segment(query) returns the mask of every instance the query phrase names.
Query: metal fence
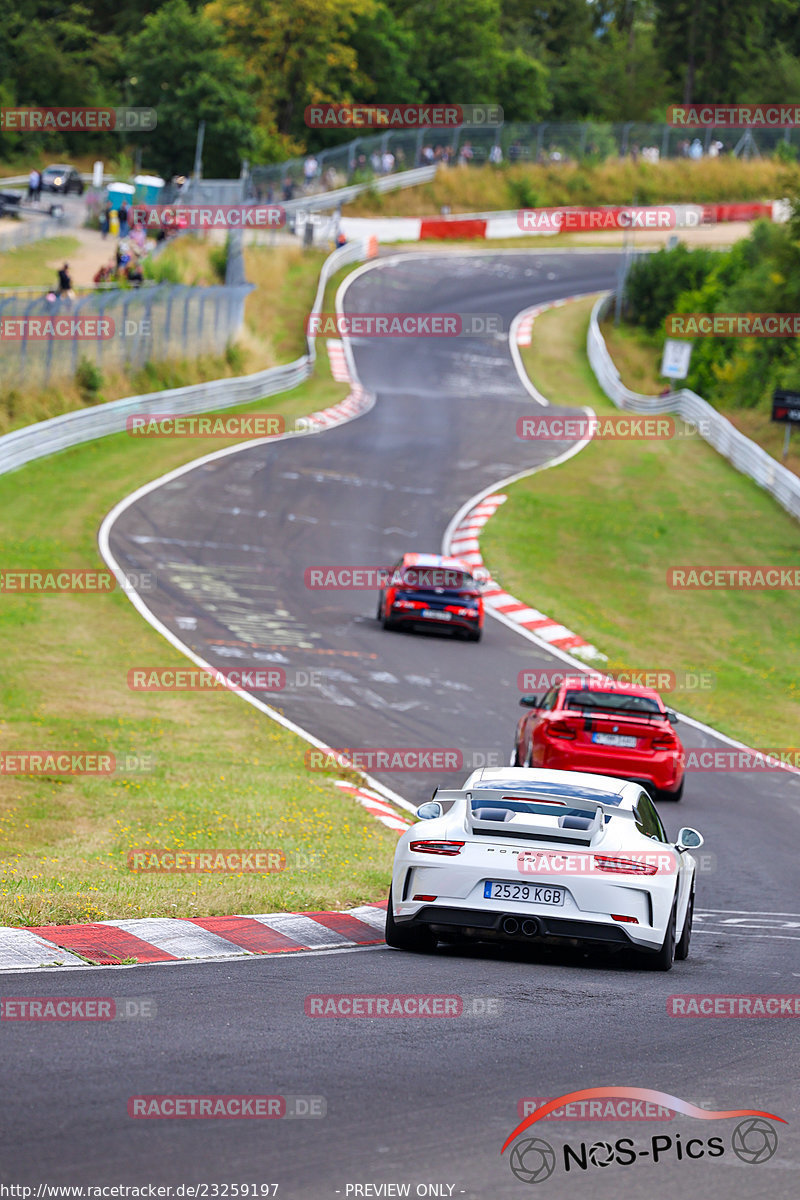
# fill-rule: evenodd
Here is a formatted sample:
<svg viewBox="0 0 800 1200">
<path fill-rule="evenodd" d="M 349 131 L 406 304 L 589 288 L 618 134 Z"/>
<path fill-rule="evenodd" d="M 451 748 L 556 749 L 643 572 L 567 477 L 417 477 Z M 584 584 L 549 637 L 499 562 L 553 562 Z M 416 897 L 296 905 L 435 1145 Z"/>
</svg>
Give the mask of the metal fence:
<svg viewBox="0 0 800 1200">
<path fill-rule="evenodd" d="M 312 374 L 316 353 L 314 336 L 307 337 L 308 352 L 292 363 L 238 378 L 215 380 L 200 384 L 130 397 L 59 416 L 0 436 L 0 474 L 6 473 L 44 456 L 108 435 L 125 431 L 127 416 L 134 414 L 168 414 L 193 415 L 221 410 L 248 403 L 296 387 Z M 327 281 L 342 267 L 364 260 L 368 255 L 368 242 L 361 241 L 350 243 L 329 255 L 323 264 L 312 313 L 320 313 Z"/>
<path fill-rule="evenodd" d="M 643 414 L 677 413 L 681 418 L 696 424 L 702 437 L 735 467 L 772 495 L 779 504 L 793 516 L 800 519 L 800 479 L 737 429 L 706 401 L 689 389 L 683 389 L 663 397 L 650 397 L 633 392 L 623 384 L 600 331 L 599 323 L 609 312 L 614 295 L 605 295 L 594 305 L 590 321 L 587 339 L 587 354 L 600 386 L 612 402 L 621 408 Z"/>
<path fill-rule="evenodd" d="M 670 158 L 732 154 L 743 157 L 774 154 L 780 143 L 797 159 L 800 152 L 800 129 L 737 130 L 712 128 L 691 131 L 665 124 L 643 123 L 542 122 L 535 124 L 507 123 L 491 126 L 466 125 L 453 129 L 393 130 L 360 137 L 341 145 L 313 152 L 317 165 L 312 179 L 306 180 L 303 167 L 308 158 L 295 158 L 279 164 L 256 166 L 251 171 L 249 189 L 258 199 L 280 202 L 357 183 L 368 182 L 419 167 L 446 163 L 487 164 L 592 162 L 631 157 L 651 161 Z"/>
<path fill-rule="evenodd" d="M 135 369 L 150 361 L 162 361 L 210 353 L 221 354 L 244 320 L 244 301 L 252 285 L 195 287 L 167 284 L 154 284 L 127 289 L 98 287 L 73 299 L 46 299 L 40 288 L 33 297 L 30 290 L 0 289 L 0 387 L 43 386 L 51 380 L 72 377 L 82 362 L 100 369 Z"/>
</svg>

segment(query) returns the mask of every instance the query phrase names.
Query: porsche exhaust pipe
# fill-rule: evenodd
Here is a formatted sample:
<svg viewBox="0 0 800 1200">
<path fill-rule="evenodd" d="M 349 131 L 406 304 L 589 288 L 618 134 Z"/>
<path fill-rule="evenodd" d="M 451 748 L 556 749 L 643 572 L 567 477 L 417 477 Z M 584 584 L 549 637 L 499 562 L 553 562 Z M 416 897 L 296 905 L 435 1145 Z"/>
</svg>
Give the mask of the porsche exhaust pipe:
<svg viewBox="0 0 800 1200">
<path fill-rule="evenodd" d="M 503 932 L 508 935 L 514 935 L 518 933 L 519 929 L 519 921 L 514 916 L 507 916 L 502 919 L 501 927 Z"/>
<path fill-rule="evenodd" d="M 521 929 L 522 934 L 527 937 L 534 937 L 538 935 L 540 931 L 539 921 L 532 919 L 527 919 L 522 922 Z"/>
</svg>

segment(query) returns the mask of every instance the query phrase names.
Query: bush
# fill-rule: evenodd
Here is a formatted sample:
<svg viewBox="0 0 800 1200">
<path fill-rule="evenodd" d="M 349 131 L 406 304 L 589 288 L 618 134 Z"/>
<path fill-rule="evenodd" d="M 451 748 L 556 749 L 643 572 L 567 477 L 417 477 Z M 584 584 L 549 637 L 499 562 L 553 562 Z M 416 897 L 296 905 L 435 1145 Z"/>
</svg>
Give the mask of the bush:
<svg viewBox="0 0 800 1200">
<path fill-rule="evenodd" d="M 75 374 L 75 380 L 84 403 L 94 403 L 103 384 L 103 376 L 101 370 L 86 357 L 82 357 L 79 362 Z"/>
<path fill-rule="evenodd" d="M 682 242 L 674 249 L 660 251 L 635 258 L 626 281 L 624 294 L 625 316 L 631 323 L 641 325 L 651 333 L 657 331 L 663 324 L 665 317 L 675 311 L 678 298 L 683 292 L 695 290 L 703 285 L 720 256 L 714 251 L 702 248 L 689 250 Z"/>
<path fill-rule="evenodd" d="M 228 257 L 229 244 L 227 237 L 223 245 L 212 245 L 209 250 L 209 263 L 212 271 L 217 280 L 221 283 L 225 282 Z"/>
</svg>

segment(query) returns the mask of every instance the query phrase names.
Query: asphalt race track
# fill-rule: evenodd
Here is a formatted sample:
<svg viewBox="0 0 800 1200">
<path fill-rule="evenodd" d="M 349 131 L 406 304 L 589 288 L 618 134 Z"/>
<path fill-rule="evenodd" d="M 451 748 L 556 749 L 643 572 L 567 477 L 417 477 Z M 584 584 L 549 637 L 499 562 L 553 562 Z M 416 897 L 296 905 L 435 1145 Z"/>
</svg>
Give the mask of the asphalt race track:
<svg viewBox="0 0 800 1200">
<path fill-rule="evenodd" d="M 279 1184 L 278 1196 L 301 1200 L 406 1194 L 481 1198 L 526 1196 L 647 1199 L 662 1188 L 708 1200 L 790 1199 L 798 1193 L 797 1037 L 792 1019 L 668 1018 L 666 997 L 679 994 L 795 994 L 800 971 L 796 849 L 800 824 L 800 777 L 773 773 L 691 775 L 681 804 L 660 806 L 669 834 L 689 823 L 706 836 L 691 957 L 667 974 L 649 973 L 622 959 L 609 961 L 566 952 L 442 949 L 434 956 L 412 956 L 382 948 L 231 962 L 58 972 L 4 976 L 3 995 L 151 997 L 158 1007 L 154 1019 L 103 1023 L 5 1022 L 1 1036 L 5 1102 L 0 1124 L 0 1181 L 112 1184 Z M 436 783 L 457 783 L 472 766 L 507 762 L 518 709 L 518 671 L 561 663 L 492 617 L 478 646 L 440 636 L 385 633 L 375 620 L 375 592 L 309 590 L 303 571 L 318 565 L 390 565 L 405 549 L 439 550 L 449 520 L 470 495 L 569 448 L 515 441 L 515 419 L 536 410 L 515 369 L 504 337 L 360 340 L 351 344 L 359 376 L 378 398 L 367 415 L 327 433 L 253 447 L 195 468 L 134 502 L 114 523 L 110 546 L 122 567 L 155 571 L 159 587 L 144 600 L 158 619 L 198 654 L 221 669 L 283 666 L 291 686 L 261 698 L 333 747 L 449 747 L 463 752 L 466 770 L 447 775 L 375 773 L 381 781 L 416 803 L 427 798 Z M 612 253 L 405 254 L 359 274 L 345 294 L 346 311 L 501 314 L 505 327 L 520 309 L 546 300 L 613 286 L 618 260 Z M 779 1147 L 767 1162 L 743 1162 L 731 1149 L 735 1120 L 545 1121 L 523 1136 L 545 1138 L 557 1152 L 555 1172 L 535 1185 L 516 1178 L 500 1148 L 519 1121 L 518 1101 L 607 1085 L 655 1089 L 712 1110 L 755 1109 L 778 1114 Z M 324 1097 L 324 1119 L 133 1121 L 125 1108 L 132 1095 L 215 1093 Z M 324 993 L 460 995 L 469 1014 L 445 1019 L 312 1019 L 303 1012 L 306 995 Z M 632 1165 L 602 1165 L 605 1149 L 566 1173 L 561 1146 L 609 1142 L 632 1137 L 638 1155 Z M 678 1156 L 681 1141 L 722 1137 L 724 1155 Z M 688 746 L 718 744 L 711 734 L 681 725 Z M 655 1162 L 651 1138 L 672 1139 Z M 313 671 L 322 686 L 302 682 Z"/>
</svg>

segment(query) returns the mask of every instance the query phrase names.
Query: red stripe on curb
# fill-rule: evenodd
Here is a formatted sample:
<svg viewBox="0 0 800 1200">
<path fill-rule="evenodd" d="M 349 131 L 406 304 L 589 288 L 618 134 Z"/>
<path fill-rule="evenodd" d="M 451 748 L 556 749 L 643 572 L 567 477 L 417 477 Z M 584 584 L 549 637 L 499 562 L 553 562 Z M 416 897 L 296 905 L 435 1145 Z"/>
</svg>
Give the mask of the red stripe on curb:
<svg viewBox="0 0 800 1200">
<path fill-rule="evenodd" d="M 302 915 L 310 918 L 334 932 L 357 944 L 380 944 L 384 940 L 373 927 L 346 913 L 328 912 L 306 912 Z"/>
<path fill-rule="evenodd" d="M 446 219 L 430 218 L 421 220 L 419 240 L 436 239 L 486 238 L 487 220 L 471 219 Z"/>
<path fill-rule="evenodd" d="M 140 962 L 147 963 L 167 961 L 179 961 L 176 957 L 125 931 L 112 926 L 97 924 L 27 927 L 32 932 L 62 948 L 76 953 L 101 965 L 114 965 L 124 959 L 135 958 Z"/>
<path fill-rule="evenodd" d="M 289 952 L 307 949 L 304 945 L 252 918 L 241 916 L 219 916 L 203 918 L 189 918 L 194 924 L 254 953 L 264 954 Z"/>
</svg>

